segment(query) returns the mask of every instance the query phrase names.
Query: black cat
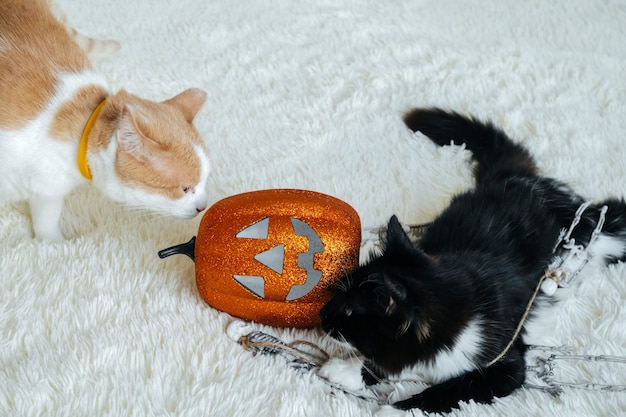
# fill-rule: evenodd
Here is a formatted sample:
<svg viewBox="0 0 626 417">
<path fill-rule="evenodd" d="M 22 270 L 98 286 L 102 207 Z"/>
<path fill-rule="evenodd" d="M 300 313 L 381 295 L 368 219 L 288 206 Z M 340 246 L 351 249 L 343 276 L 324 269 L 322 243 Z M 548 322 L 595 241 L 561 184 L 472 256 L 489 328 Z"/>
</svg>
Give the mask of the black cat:
<svg viewBox="0 0 626 417">
<path fill-rule="evenodd" d="M 516 329 L 541 278 L 555 258 L 555 247 L 563 230 L 568 230 L 585 200 L 562 183 L 540 175 L 529 152 L 491 124 L 438 109 L 414 109 L 404 116 L 404 121 L 411 130 L 422 132 L 438 145 L 463 144 L 472 152 L 475 163 L 476 188 L 454 197 L 449 206 L 425 231 L 418 244 L 412 243 L 395 216 L 389 221 L 381 255 L 375 256 L 343 278 L 333 298 L 321 311 L 322 328 L 333 337 L 347 341 L 359 350 L 373 367 L 362 372 L 368 383 L 376 382 L 369 374 L 382 376 L 396 373 L 415 364 L 428 373 L 435 384 L 411 398 L 395 403 L 395 407 L 403 409 L 419 408 L 431 412 L 445 412 L 457 407 L 460 401 L 490 402 L 493 398 L 506 396 L 521 386 L 525 378 L 524 356 L 527 349 L 522 337 L 515 338 L 514 343 L 502 358 L 490 364 L 514 338 Z M 586 207 L 571 236 L 579 244 L 588 245 L 600 219 L 605 219 L 600 235 L 590 244 L 595 260 L 603 264 L 625 260 L 626 254 L 626 205 L 623 200 L 613 199 Z M 531 311 L 531 318 L 537 319 L 536 310 L 551 303 L 542 301 L 550 298 L 541 292 Z M 601 206 L 609 207 L 605 215 L 601 213 Z"/>
</svg>

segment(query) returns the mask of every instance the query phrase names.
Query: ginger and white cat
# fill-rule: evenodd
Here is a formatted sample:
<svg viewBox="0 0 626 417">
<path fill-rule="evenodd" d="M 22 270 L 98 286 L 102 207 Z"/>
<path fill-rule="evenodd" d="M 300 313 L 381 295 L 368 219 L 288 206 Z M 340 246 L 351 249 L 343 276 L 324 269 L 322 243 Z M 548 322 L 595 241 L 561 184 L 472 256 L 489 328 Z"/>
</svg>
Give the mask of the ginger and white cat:
<svg viewBox="0 0 626 417">
<path fill-rule="evenodd" d="M 189 89 L 163 102 L 148 101 L 122 90 L 114 94 L 109 93 L 104 79 L 93 70 L 86 54 L 105 54 L 119 49 L 117 42 L 90 39 L 65 25 L 65 19 L 48 0 L 1 0 L 0 5 L 0 201 L 29 200 L 35 237 L 54 240 L 64 239 L 59 224 L 64 198 L 74 187 L 89 180 L 110 198 L 128 205 L 182 218 L 192 218 L 206 208 L 207 198 L 205 189 L 209 168 L 206 146 L 192 123 L 194 118 L 206 100 L 206 93 L 199 89 Z"/>
</svg>

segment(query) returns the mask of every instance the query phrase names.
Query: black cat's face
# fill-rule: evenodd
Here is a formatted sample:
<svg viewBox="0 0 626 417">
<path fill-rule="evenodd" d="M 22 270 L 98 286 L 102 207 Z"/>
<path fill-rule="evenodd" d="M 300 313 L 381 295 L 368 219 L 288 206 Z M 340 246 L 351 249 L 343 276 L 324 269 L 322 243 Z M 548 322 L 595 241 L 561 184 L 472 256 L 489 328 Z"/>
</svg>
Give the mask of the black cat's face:
<svg viewBox="0 0 626 417">
<path fill-rule="evenodd" d="M 417 295 L 414 283 L 424 263 L 423 254 L 414 248 L 396 218 L 392 216 L 387 231 L 387 238 L 383 254 L 346 275 L 337 286 L 334 296 L 321 310 L 320 314 L 323 328 L 331 337 L 348 342 L 383 369 L 392 372 L 397 372 L 420 353 L 415 349 L 425 331 L 420 312 L 421 297 Z M 410 280 L 410 287 L 406 286 Z"/>
<path fill-rule="evenodd" d="M 343 279 L 338 287 L 335 296 L 321 309 L 322 328 L 331 336 L 339 340 L 346 341 L 355 347 L 365 356 L 378 362 L 386 362 L 383 358 L 393 350 L 393 345 L 397 344 L 398 340 L 406 330 L 405 318 L 402 313 L 397 311 L 396 303 L 384 283 L 383 275 L 369 267 L 365 267 L 357 269 Z"/>
</svg>

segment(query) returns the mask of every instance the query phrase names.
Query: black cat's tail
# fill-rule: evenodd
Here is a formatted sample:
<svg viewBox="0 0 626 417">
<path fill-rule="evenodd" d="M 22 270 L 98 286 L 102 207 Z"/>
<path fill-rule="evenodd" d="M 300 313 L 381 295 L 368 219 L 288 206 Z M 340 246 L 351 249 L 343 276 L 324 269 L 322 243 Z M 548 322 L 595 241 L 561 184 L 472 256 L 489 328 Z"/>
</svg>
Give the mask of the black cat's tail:
<svg viewBox="0 0 626 417">
<path fill-rule="evenodd" d="M 488 122 L 486 123 L 455 113 L 436 108 L 421 109 L 417 108 L 406 113 L 403 119 L 409 129 L 423 133 L 439 146 L 448 145 L 452 142 L 465 145 L 472 152 L 474 159 L 479 163 L 474 174 L 478 183 L 488 177 L 504 175 L 520 175 L 537 176 L 537 166 L 528 151 L 522 146 L 513 142 L 505 133 Z"/>
</svg>

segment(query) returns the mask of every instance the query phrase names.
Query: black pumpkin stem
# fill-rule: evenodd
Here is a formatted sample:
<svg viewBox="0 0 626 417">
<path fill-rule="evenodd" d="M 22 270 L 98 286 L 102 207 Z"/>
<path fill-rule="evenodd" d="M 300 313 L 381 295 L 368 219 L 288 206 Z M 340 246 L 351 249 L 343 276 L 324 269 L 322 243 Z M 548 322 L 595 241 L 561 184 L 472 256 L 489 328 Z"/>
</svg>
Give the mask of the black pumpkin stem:
<svg viewBox="0 0 626 417">
<path fill-rule="evenodd" d="M 194 235 L 191 240 L 185 243 L 173 246 L 162 250 L 158 252 L 158 256 L 162 259 L 171 256 L 171 255 L 182 254 L 186 255 L 195 262 L 195 242 L 196 238 Z"/>
</svg>

